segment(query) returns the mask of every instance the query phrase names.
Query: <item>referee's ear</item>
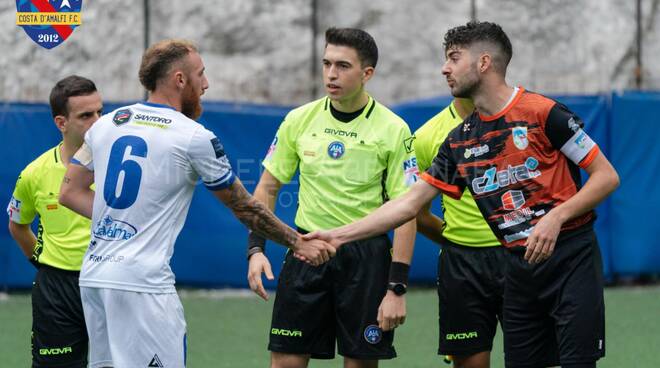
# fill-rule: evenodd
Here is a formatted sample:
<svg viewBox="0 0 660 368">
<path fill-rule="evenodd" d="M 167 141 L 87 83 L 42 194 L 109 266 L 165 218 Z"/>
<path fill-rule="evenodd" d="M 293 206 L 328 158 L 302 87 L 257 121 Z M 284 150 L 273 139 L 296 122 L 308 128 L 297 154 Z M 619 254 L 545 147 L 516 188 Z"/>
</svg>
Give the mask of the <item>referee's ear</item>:
<svg viewBox="0 0 660 368">
<path fill-rule="evenodd" d="M 56 126 L 60 132 L 64 133 L 66 128 L 66 121 L 67 121 L 66 117 L 61 115 L 58 115 L 53 118 Z"/>
<path fill-rule="evenodd" d="M 373 76 L 375 72 L 375 68 L 371 66 L 367 66 L 362 69 L 362 84 L 366 84 Z"/>
</svg>

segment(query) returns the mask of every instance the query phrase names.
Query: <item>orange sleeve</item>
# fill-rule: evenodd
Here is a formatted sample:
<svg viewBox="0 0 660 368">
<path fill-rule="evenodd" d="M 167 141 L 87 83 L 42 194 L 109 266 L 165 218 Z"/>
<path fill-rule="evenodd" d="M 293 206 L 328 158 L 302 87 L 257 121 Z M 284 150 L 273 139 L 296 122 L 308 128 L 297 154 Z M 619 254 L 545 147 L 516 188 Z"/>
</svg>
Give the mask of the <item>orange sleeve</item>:
<svg viewBox="0 0 660 368">
<path fill-rule="evenodd" d="M 424 172 L 421 177 L 423 180 L 437 188 L 447 195 L 457 200 L 461 199 L 462 193 L 461 188 L 455 185 L 448 184 L 442 181 L 435 178 L 431 175 L 426 172 Z"/>
<path fill-rule="evenodd" d="M 596 144 L 583 159 L 580 163 L 579 166 L 584 169 L 590 165 L 597 156 L 600 151 L 598 146 Z"/>
</svg>

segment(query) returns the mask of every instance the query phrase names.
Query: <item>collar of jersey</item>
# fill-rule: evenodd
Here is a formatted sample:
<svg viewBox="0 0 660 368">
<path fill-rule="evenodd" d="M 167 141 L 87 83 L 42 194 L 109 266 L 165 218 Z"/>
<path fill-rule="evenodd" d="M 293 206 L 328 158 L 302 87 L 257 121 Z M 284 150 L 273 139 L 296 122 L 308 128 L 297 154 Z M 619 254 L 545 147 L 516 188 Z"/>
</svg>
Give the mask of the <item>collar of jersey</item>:
<svg viewBox="0 0 660 368">
<path fill-rule="evenodd" d="M 481 121 L 492 121 L 497 119 L 503 116 L 518 102 L 522 95 L 525 90 L 522 86 L 518 86 L 518 91 L 515 97 L 499 112 L 494 115 L 488 116 L 482 115 L 480 112 L 479 115 Z"/>
<path fill-rule="evenodd" d="M 364 117 L 368 119 L 372 112 L 375 106 L 375 101 L 369 94 L 368 96 L 369 100 L 366 106 L 361 114 L 352 120 L 348 122 L 343 122 L 336 119 L 332 114 L 330 110 L 330 100 L 327 96 L 324 105 L 324 109 L 330 116 L 333 121 L 338 122 L 344 125 L 351 125 L 358 121 Z"/>
<path fill-rule="evenodd" d="M 54 161 L 53 164 L 54 166 L 58 167 L 60 166 L 66 168 L 61 158 L 61 148 L 63 145 L 63 141 L 61 141 L 53 150 Z"/>
<path fill-rule="evenodd" d="M 141 102 L 139 103 L 147 106 L 159 108 L 163 108 L 170 109 L 175 111 L 177 110 L 173 107 L 168 105 L 163 104 L 159 104 L 145 101 L 146 102 Z"/>
</svg>

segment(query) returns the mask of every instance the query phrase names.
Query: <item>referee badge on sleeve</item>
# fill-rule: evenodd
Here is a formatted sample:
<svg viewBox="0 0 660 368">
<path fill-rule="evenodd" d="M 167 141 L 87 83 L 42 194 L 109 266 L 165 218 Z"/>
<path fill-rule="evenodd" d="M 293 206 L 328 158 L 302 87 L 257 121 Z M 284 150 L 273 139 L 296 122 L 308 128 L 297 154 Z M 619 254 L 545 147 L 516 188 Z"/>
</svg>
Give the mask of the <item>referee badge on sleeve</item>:
<svg viewBox="0 0 660 368">
<path fill-rule="evenodd" d="M 20 219 L 21 201 L 12 196 L 9 204 L 7 208 L 7 213 L 11 221 L 19 223 Z"/>
</svg>

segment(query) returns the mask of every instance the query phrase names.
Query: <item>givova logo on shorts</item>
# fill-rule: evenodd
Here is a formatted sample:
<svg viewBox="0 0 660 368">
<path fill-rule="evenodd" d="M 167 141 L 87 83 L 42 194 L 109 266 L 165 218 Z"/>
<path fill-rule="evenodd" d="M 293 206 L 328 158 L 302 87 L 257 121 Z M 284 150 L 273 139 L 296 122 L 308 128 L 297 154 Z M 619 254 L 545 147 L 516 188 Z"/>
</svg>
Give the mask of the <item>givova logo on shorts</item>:
<svg viewBox="0 0 660 368">
<path fill-rule="evenodd" d="M 73 352 L 71 347 L 64 347 L 62 348 L 43 348 L 39 349 L 39 354 L 42 355 L 59 355 L 71 353 Z"/>
<path fill-rule="evenodd" d="M 271 334 L 274 335 L 290 337 L 302 337 L 302 331 L 298 330 L 290 330 L 286 329 L 272 328 L 271 330 Z"/>
<path fill-rule="evenodd" d="M 446 334 L 446 339 L 449 340 L 460 340 L 476 338 L 478 337 L 478 335 L 476 331 L 471 331 L 471 332 L 451 333 Z"/>
</svg>

